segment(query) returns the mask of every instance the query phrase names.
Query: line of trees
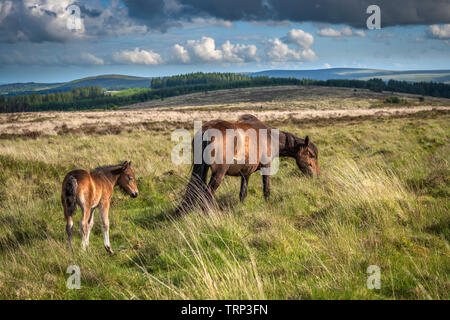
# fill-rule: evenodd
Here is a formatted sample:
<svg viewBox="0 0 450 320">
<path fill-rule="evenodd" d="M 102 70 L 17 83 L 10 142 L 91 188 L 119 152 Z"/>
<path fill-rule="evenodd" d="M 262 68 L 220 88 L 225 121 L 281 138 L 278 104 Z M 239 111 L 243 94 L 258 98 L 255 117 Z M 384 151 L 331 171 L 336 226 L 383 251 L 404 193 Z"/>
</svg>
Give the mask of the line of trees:
<svg viewBox="0 0 450 320">
<path fill-rule="evenodd" d="M 157 89 L 169 87 L 192 85 L 204 84 L 231 83 L 235 83 L 245 81 L 253 81 L 257 78 L 269 78 L 267 77 L 252 77 L 247 75 L 236 73 L 208 73 L 199 72 L 193 73 L 180 75 L 161 77 L 152 79 L 151 86 L 152 89 Z"/>
<path fill-rule="evenodd" d="M 109 109 L 124 105 L 198 92 L 206 92 L 214 90 L 251 87 L 287 85 L 310 85 L 367 89 L 378 92 L 385 91 L 401 92 L 440 97 L 450 98 L 450 85 L 442 83 L 428 82 L 413 83 L 402 81 L 390 80 L 386 83 L 382 79 L 358 80 L 347 80 L 343 79 L 331 80 L 321 80 L 286 78 L 270 78 L 266 76 L 251 77 L 246 75 L 230 73 L 194 73 L 190 74 L 152 79 L 151 87 L 148 91 L 127 95 L 118 96 L 106 94 L 104 88 L 92 86 L 76 88 L 66 92 L 55 92 L 43 94 L 36 93 L 25 95 L 12 96 L 7 98 L 0 96 L 0 112 L 16 112 L 62 110 Z"/>
<path fill-rule="evenodd" d="M 342 87 L 353 88 L 368 89 L 372 91 L 379 92 L 386 91 L 406 93 L 438 97 L 450 98 L 450 86 L 449 84 L 434 82 L 412 82 L 393 80 L 389 80 L 387 83 L 381 79 L 374 78 L 369 80 L 353 80 L 339 79 L 323 80 L 301 79 L 301 85 L 314 85 L 319 86 Z"/>
<path fill-rule="evenodd" d="M 205 92 L 214 90 L 251 87 L 263 86 L 286 85 L 300 85 L 300 80 L 293 78 L 271 78 L 264 76 L 262 77 L 243 77 L 239 80 L 229 81 L 224 78 L 223 82 L 217 81 L 206 83 L 199 82 L 196 85 L 194 80 L 191 84 L 179 85 L 171 84 L 170 86 L 166 85 L 159 88 L 152 88 L 147 91 L 125 96 L 118 96 L 105 94 L 105 90 L 99 87 L 88 87 L 78 88 L 65 92 L 49 93 L 40 95 L 36 93 L 29 95 L 12 96 L 7 98 L 0 96 L 0 112 L 22 112 L 41 111 L 58 110 L 67 111 L 93 109 L 109 109 L 125 105 L 158 99 L 198 92 Z M 209 78 L 208 73 L 204 77 Z"/>
<path fill-rule="evenodd" d="M 64 92 L 55 92 L 43 94 L 35 93 L 24 95 L 17 95 L 6 98 L 4 96 L 0 96 L 0 112 L 21 112 L 34 111 L 57 110 L 68 110 L 72 108 L 78 108 L 82 107 L 87 108 L 92 104 L 90 102 L 105 96 L 103 87 L 90 86 L 77 88 Z"/>
</svg>

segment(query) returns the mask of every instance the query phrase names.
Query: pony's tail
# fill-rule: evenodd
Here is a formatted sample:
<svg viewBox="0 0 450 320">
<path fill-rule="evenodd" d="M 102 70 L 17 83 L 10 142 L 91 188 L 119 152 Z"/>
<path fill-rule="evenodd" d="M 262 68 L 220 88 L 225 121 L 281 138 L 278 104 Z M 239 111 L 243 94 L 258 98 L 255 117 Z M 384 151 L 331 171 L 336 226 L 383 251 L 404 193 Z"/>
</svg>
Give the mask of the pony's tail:
<svg viewBox="0 0 450 320">
<path fill-rule="evenodd" d="M 78 186 L 76 178 L 71 175 L 67 178 L 64 188 L 65 204 L 70 216 L 72 216 L 76 209 L 76 198 L 77 188 Z"/>
<path fill-rule="evenodd" d="M 202 157 L 201 163 L 194 163 L 192 167 L 192 173 L 188 184 L 186 190 L 184 198 L 180 205 L 178 207 L 176 211 L 177 214 L 190 212 L 195 205 L 199 203 L 203 205 L 209 202 L 211 197 L 207 185 L 207 176 L 210 165 L 206 163 Z M 202 141 L 202 154 L 208 143 L 207 141 Z"/>
</svg>

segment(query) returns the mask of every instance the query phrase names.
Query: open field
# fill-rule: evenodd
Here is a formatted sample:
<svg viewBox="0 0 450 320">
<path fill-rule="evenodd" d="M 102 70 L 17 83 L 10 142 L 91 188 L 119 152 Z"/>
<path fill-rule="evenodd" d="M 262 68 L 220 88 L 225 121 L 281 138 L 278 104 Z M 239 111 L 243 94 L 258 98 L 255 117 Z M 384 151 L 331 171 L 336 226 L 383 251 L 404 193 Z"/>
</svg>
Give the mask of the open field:
<svg viewBox="0 0 450 320">
<path fill-rule="evenodd" d="M 385 92 L 379 93 L 364 89 L 312 86 L 270 86 L 268 87 L 260 87 L 220 90 L 170 97 L 163 100 L 156 100 L 135 104 L 131 106 L 123 107 L 123 109 L 135 109 L 161 107 L 168 107 L 209 106 L 213 105 L 223 107 L 237 107 L 239 108 L 257 104 L 265 109 L 286 110 L 297 110 L 311 109 L 315 110 L 332 109 L 342 109 L 375 108 L 380 107 L 385 99 L 393 95 L 391 92 Z M 401 93 L 395 93 L 396 96 L 406 99 L 409 106 L 424 104 L 431 105 L 449 105 L 449 99 L 430 97 L 426 97 L 424 102 L 419 101 L 420 95 Z"/>
<path fill-rule="evenodd" d="M 53 135 L 72 133 L 116 133 L 137 128 L 146 129 L 166 127 L 166 123 L 183 127 L 195 120 L 207 120 L 215 118 L 235 120 L 243 114 L 252 113 L 262 120 L 315 119 L 325 119 L 371 117 L 379 117 L 385 115 L 397 116 L 431 110 L 447 110 L 450 106 L 450 99 L 425 97 L 423 102 L 419 100 L 419 96 L 406 94 L 394 94 L 401 99 L 399 104 L 386 103 L 386 99 L 394 95 L 390 93 L 378 93 L 366 90 L 342 88 L 306 86 L 281 86 L 272 87 L 220 90 L 207 93 L 198 93 L 168 98 L 122 108 L 117 111 L 51 112 L 0 114 L 0 137 Z"/>
<path fill-rule="evenodd" d="M 260 101 L 255 109 L 255 100 L 240 102 L 234 108 L 230 101 L 221 112 L 222 100 L 196 105 L 189 101 L 173 109 L 128 110 L 105 112 L 36 113 L 0 115 L 0 293 L 0 298 L 104 299 L 239 299 L 449 299 L 450 285 L 450 143 L 450 115 L 446 99 L 425 98 L 425 104 L 417 105 L 413 97 L 407 105 L 390 105 L 382 102 L 389 94 L 352 97 L 353 92 L 326 94 L 322 92 L 315 97 L 280 96 Z M 189 175 L 189 165 L 174 166 L 170 161 L 173 145 L 170 138 L 172 129 L 192 126 L 191 120 L 223 117 L 230 119 L 249 112 L 268 120 L 270 124 L 301 136 L 309 135 L 318 148 L 322 175 L 319 179 L 310 179 L 301 175 L 292 159 L 281 159 L 279 172 L 272 178 L 272 198 L 266 202 L 262 195 L 262 183 L 258 173 L 251 177 L 246 202 L 238 203 L 239 179 L 227 177 L 218 191 L 217 202 L 209 213 L 194 212 L 184 217 L 172 218 L 169 214 L 177 205 Z M 74 255 L 67 252 L 64 220 L 60 200 L 60 185 L 65 173 L 74 168 L 91 168 L 125 160 L 132 160 L 140 193 L 138 199 L 132 199 L 116 190 L 111 207 L 111 243 L 116 255 L 110 257 L 104 249 L 101 229 L 97 212 L 89 252 L 81 252 L 79 232 L 74 233 Z M 67 267 L 73 263 L 81 267 L 81 290 L 66 289 Z M 366 286 L 368 265 L 378 265 L 381 270 L 381 290 L 369 290 Z M 74 219 L 77 227 L 81 215 L 78 209 Z M 17 126 L 11 132 L 8 126 Z"/>
</svg>

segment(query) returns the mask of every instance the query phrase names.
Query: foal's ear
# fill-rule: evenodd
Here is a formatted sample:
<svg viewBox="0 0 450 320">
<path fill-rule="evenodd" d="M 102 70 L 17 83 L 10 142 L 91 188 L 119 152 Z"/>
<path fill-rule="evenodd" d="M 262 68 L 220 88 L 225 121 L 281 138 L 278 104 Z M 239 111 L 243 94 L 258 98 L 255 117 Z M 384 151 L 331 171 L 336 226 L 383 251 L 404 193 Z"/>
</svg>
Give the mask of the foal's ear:
<svg viewBox="0 0 450 320">
<path fill-rule="evenodd" d="M 118 168 L 111 171 L 111 173 L 116 174 L 120 174 L 126 170 L 130 164 L 128 161 L 124 161 L 126 162 L 121 163 Z"/>
<path fill-rule="evenodd" d="M 131 166 L 131 161 L 125 161 L 120 165 L 125 169 Z"/>
<path fill-rule="evenodd" d="M 306 136 L 304 140 L 304 146 L 307 147 L 308 147 L 309 143 L 309 136 Z"/>
</svg>

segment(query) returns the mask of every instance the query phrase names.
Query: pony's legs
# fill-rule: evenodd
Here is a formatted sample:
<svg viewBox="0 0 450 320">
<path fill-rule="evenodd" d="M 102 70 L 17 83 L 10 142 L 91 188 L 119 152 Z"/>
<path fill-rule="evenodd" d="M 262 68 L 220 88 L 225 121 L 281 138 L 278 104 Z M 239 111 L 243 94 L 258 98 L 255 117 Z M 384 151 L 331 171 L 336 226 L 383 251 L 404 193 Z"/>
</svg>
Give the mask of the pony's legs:
<svg viewBox="0 0 450 320">
<path fill-rule="evenodd" d="M 262 175 L 263 186 L 264 196 L 266 200 L 269 198 L 270 194 L 270 176 L 268 175 Z"/>
<path fill-rule="evenodd" d="M 83 213 L 81 222 L 80 223 L 80 229 L 82 240 L 82 241 L 81 245 L 83 250 L 86 250 L 88 246 L 87 236 L 88 234 L 88 230 L 89 226 L 88 226 L 90 214 L 90 208 L 85 204 L 82 209 Z"/>
<path fill-rule="evenodd" d="M 73 251 L 72 246 L 73 228 L 73 219 L 71 215 L 65 215 L 66 221 L 66 231 L 68 238 L 68 245 L 69 249 L 71 252 Z"/>
<path fill-rule="evenodd" d="M 211 179 L 210 180 L 208 186 L 209 192 L 211 197 L 214 197 L 216 191 L 220 185 L 229 167 L 229 165 L 221 165 L 217 167 L 215 171 L 212 171 Z"/>
<path fill-rule="evenodd" d="M 90 234 L 94 224 L 94 212 L 95 208 L 92 208 L 90 211 L 90 215 L 88 223 L 87 233 L 86 238 L 86 244 L 87 248 L 89 246 L 89 242 Z"/>
<path fill-rule="evenodd" d="M 243 202 L 245 199 L 247 195 L 247 191 L 249 176 L 242 176 L 241 179 L 241 185 L 239 197 L 240 197 L 240 201 Z"/>
<path fill-rule="evenodd" d="M 107 252 L 112 255 L 114 252 L 111 248 L 109 237 L 109 202 L 103 202 L 99 208 L 102 222 L 102 227 L 104 235 L 104 246 Z"/>
</svg>

